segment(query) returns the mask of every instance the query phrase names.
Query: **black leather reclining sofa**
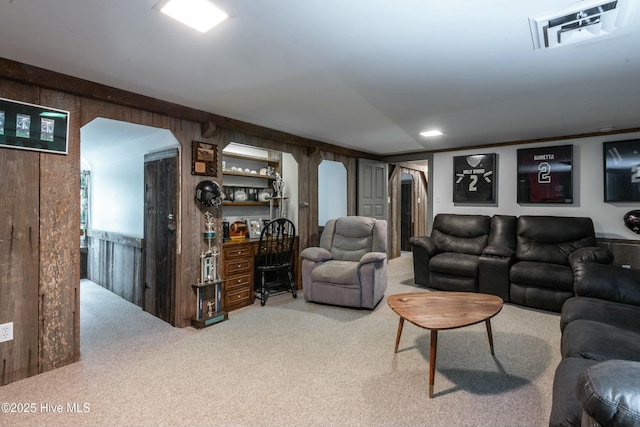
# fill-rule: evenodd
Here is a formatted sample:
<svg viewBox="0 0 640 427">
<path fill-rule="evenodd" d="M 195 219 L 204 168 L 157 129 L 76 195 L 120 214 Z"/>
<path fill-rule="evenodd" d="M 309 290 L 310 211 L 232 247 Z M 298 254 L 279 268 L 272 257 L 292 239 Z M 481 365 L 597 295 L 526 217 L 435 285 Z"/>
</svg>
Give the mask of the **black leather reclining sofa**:
<svg viewBox="0 0 640 427">
<path fill-rule="evenodd" d="M 572 426 L 622 426 L 627 427 L 640 426 L 640 270 L 630 270 L 611 265 L 587 262 L 572 255 L 570 262 L 574 271 L 576 296 L 567 300 L 563 306 L 560 318 L 562 360 L 556 368 L 553 386 L 552 408 L 549 423 L 551 427 Z"/>
<path fill-rule="evenodd" d="M 613 257 L 610 251 L 597 246 L 592 219 L 584 217 L 536 216 L 482 215 L 438 214 L 434 219 L 431 236 L 412 237 L 410 241 L 413 253 L 415 284 L 441 290 L 490 293 L 502 297 L 504 301 L 526 306 L 559 312 L 564 302 L 573 295 L 573 272 L 569 264 L 569 256 L 580 249 L 592 262 L 611 263 Z"/>
</svg>

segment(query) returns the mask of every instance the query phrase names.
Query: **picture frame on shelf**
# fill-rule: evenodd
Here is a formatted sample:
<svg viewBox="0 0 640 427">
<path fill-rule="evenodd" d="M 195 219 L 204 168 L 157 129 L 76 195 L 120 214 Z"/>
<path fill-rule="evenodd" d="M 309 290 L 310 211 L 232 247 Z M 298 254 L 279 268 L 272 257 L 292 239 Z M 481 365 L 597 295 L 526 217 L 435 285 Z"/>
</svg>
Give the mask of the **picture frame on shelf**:
<svg viewBox="0 0 640 427">
<path fill-rule="evenodd" d="M 192 175 L 217 176 L 217 165 L 218 147 L 214 144 L 196 141 L 192 141 Z"/>
<path fill-rule="evenodd" d="M 603 147 L 604 202 L 636 202 L 640 201 L 640 139 L 631 140 L 604 142 Z"/>
<path fill-rule="evenodd" d="M 453 203 L 496 203 L 496 161 L 497 155 L 494 153 L 462 156 L 455 156 L 453 159 Z"/>
<path fill-rule="evenodd" d="M 560 204 L 573 204 L 573 145 L 564 145 L 521 149 L 517 149 L 517 202 L 525 204 L 545 203 Z"/>
<path fill-rule="evenodd" d="M 246 221 L 249 232 L 249 238 L 260 238 L 262 230 L 264 225 L 262 217 L 247 217 Z"/>
</svg>

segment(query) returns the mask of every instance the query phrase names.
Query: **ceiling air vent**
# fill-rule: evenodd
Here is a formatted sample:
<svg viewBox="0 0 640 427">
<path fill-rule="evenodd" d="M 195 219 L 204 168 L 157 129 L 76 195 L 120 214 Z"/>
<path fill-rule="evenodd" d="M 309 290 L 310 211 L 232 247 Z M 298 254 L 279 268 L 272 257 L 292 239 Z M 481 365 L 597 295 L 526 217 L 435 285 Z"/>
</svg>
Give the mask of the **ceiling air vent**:
<svg viewBox="0 0 640 427">
<path fill-rule="evenodd" d="M 535 49 L 553 48 L 590 39 L 607 34 L 623 26 L 626 21 L 629 0 L 603 1 L 584 0 L 570 5 L 564 8 L 530 17 L 529 22 Z"/>
</svg>

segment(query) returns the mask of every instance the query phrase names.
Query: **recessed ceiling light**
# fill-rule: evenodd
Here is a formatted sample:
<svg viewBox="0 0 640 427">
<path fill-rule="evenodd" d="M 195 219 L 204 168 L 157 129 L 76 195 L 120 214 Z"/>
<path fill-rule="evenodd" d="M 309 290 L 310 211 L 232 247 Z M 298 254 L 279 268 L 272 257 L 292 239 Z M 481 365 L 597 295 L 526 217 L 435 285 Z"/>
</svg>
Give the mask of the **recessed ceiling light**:
<svg viewBox="0 0 640 427">
<path fill-rule="evenodd" d="M 441 131 L 437 130 L 427 130 L 429 131 L 424 131 L 420 133 L 421 136 L 426 137 L 431 137 L 443 135 L 443 134 Z"/>
<path fill-rule="evenodd" d="M 207 0 L 168 0 L 160 9 L 160 11 L 185 24 L 203 33 L 208 31 L 215 26 L 226 19 L 228 15 L 217 7 Z"/>
</svg>

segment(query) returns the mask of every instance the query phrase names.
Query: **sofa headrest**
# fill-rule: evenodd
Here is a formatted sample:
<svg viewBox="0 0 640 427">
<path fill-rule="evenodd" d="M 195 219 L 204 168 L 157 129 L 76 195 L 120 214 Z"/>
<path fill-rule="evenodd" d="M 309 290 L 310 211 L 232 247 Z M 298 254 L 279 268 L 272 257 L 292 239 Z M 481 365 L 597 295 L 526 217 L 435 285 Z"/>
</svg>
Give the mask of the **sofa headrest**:
<svg viewBox="0 0 640 427">
<path fill-rule="evenodd" d="M 325 239 L 328 249 L 331 253 L 334 259 L 353 261 L 359 261 L 364 254 L 372 251 L 379 252 L 386 252 L 386 221 L 362 216 L 348 216 L 332 220 L 331 227 L 325 227 L 325 231 L 332 230 L 333 234 L 331 242 Z"/>
<path fill-rule="evenodd" d="M 516 255 L 520 260 L 551 263 L 562 265 L 568 265 L 568 256 L 579 248 L 596 246 L 595 233 L 592 220 L 586 217 L 533 216 L 520 216 L 517 221 L 517 242 Z"/>
<path fill-rule="evenodd" d="M 487 246 L 491 225 L 491 217 L 483 215 L 438 214 L 434 219 L 433 228 L 431 236 L 438 246 L 444 252 L 455 252 L 480 255 L 483 249 Z"/>
</svg>

